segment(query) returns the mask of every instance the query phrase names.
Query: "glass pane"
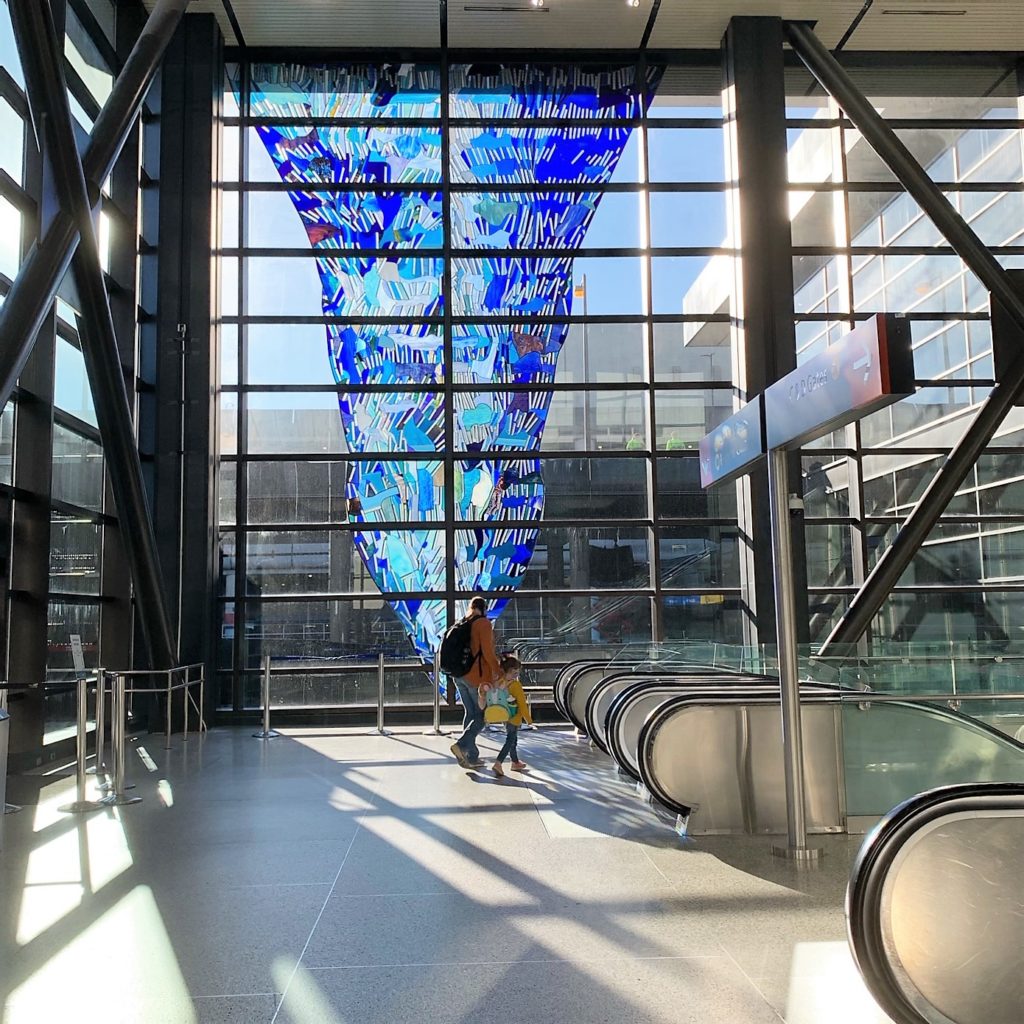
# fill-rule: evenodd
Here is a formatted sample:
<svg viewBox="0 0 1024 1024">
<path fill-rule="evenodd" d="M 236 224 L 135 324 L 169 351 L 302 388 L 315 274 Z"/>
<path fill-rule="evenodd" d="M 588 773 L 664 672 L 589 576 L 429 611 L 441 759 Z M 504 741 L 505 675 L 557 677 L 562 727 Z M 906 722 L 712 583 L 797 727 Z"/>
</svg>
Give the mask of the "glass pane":
<svg viewBox="0 0 1024 1024">
<path fill-rule="evenodd" d="M 645 458 L 619 458 L 514 460 L 461 462 L 456 464 L 456 517 L 464 520 L 491 519 L 498 508 L 509 509 L 508 518 L 516 518 L 515 510 L 542 502 L 544 519 L 626 519 L 647 517 L 649 466 Z"/>
<path fill-rule="evenodd" d="M 101 447 L 90 440 L 75 433 L 56 423 L 53 432 L 52 492 L 54 499 L 99 511 L 103 505 L 103 459 Z"/>
<path fill-rule="evenodd" d="M 635 643 L 648 642 L 652 639 L 651 600 L 648 596 L 603 596 L 523 595 L 511 598 L 494 627 L 499 647 L 518 637 L 540 638 L 553 644 L 574 643 Z"/>
<path fill-rule="evenodd" d="M 657 426 L 656 448 L 668 450 L 680 450 L 696 447 L 704 436 L 734 413 L 733 391 L 729 388 L 713 389 L 660 390 L 655 392 L 655 414 Z"/>
<path fill-rule="evenodd" d="M 21 118 L 5 99 L 0 98 L 0 168 L 7 172 L 18 185 L 24 184 L 24 146 L 25 126 Z"/>
<path fill-rule="evenodd" d="M 360 64 L 318 65 L 263 63 L 256 62 L 251 65 L 251 112 L 255 117 L 300 116 L 351 118 L 438 118 L 440 114 L 440 71 L 436 65 L 404 63 L 381 65 Z"/>
<path fill-rule="evenodd" d="M 824 525 L 807 524 L 805 528 L 805 540 L 808 584 L 815 587 L 832 587 L 852 585 L 853 577 L 851 538 L 851 528 L 842 524 Z"/>
<path fill-rule="evenodd" d="M 247 384 L 260 385 L 292 384 L 315 385 L 332 385 L 334 381 L 328 338 L 328 329 L 322 324 L 296 324 L 282 325 L 252 324 L 246 326 L 245 337 L 247 361 Z"/>
<path fill-rule="evenodd" d="M 736 487 L 732 483 L 705 490 L 701 487 L 699 461 L 695 450 L 692 456 L 661 457 L 657 459 L 657 470 L 656 513 L 659 518 L 713 518 L 736 519 Z"/>
<path fill-rule="evenodd" d="M 490 117 L 506 119 L 564 118 L 585 119 L 625 119 L 639 116 L 640 97 L 636 85 L 636 72 L 633 64 L 610 68 L 589 68 L 584 65 L 562 64 L 453 64 L 450 70 L 451 118 L 475 118 Z"/>
<path fill-rule="evenodd" d="M 655 256 L 651 258 L 652 278 L 652 313 L 659 314 L 697 316 L 729 312 L 734 284 L 733 275 L 733 256 L 700 257 Z"/>
<path fill-rule="evenodd" d="M 74 633 L 81 637 L 84 660 L 88 669 L 98 666 L 100 607 L 96 604 L 53 602 L 48 604 L 48 633 L 47 670 L 74 669 L 70 638 Z"/>
<path fill-rule="evenodd" d="M 659 323 L 654 325 L 654 358 L 655 378 L 659 381 L 730 381 L 732 372 L 730 325 L 726 323 L 710 323 L 688 322 L 684 323 Z"/>
<path fill-rule="evenodd" d="M 113 75 L 95 44 L 74 12 L 69 6 L 66 13 L 65 55 L 97 103 L 102 106 L 110 95 L 113 85 Z"/>
<path fill-rule="evenodd" d="M 968 719 L 956 716 L 937 704 L 933 710 L 877 703 L 845 706 L 841 715 L 845 767 L 847 812 L 852 815 L 880 816 L 896 805 L 925 790 L 958 783 L 1020 780 L 1023 759 L 1019 746 L 995 736 Z M 895 748 L 901 752 L 897 763 L 890 754 Z"/>
<path fill-rule="evenodd" d="M 602 391 L 598 392 L 559 392 L 551 395 L 545 430 L 541 443 L 541 451 L 565 451 L 610 450 L 643 451 L 649 448 L 647 433 L 647 395 L 641 392 Z"/>
<path fill-rule="evenodd" d="M 811 457 L 802 459 L 803 491 L 805 515 L 809 518 L 849 517 L 849 464 L 847 460 L 832 461 Z"/>
<path fill-rule="evenodd" d="M 725 180 L 724 133 L 720 128 L 652 128 L 648 130 L 648 148 L 649 180 L 653 182 L 721 182 Z"/>
<path fill-rule="evenodd" d="M 13 280 L 16 276 L 21 263 L 23 217 L 20 211 L 4 197 L 0 195 L 0 273 Z"/>
<path fill-rule="evenodd" d="M 558 384 L 626 383 L 643 382 L 646 378 L 646 327 L 640 323 L 610 324 L 593 323 L 569 325 L 558 359 L 555 380 Z"/>
<path fill-rule="evenodd" d="M 85 366 L 84 355 L 80 349 L 58 336 L 56 350 L 56 365 L 54 385 L 54 402 L 55 406 L 94 426 L 97 425 L 95 409 Z"/>
<path fill-rule="evenodd" d="M 232 526 L 236 521 L 236 492 L 237 464 L 233 462 L 221 462 L 219 468 L 218 505 L 219 512 L 218 523 Z"/>
<path fill-rule="evenodd" d="M 0 483 L 12 484 L 15 417 L 15 404 L 10 400 L 3 409 L 0 419 Z"/>
<path fill-rule="evenodd" d="M 313 249 L 441 249 L 443 245 L 441 194 L 437 192 L 383 191 L 367 192 L 308 189 L 289 193 L 257 191 L 247 195 L 247 245 L 251 247 Z"/>
<path fill-rule="evenodd" d="M 51 519 L 49 585 L 50 592 L 99 595 L 100 591 L 100 572 L 102 541 L 101 527 L 93 522 L 68 516 L 54 514 Z"/>
<path fill-rule="evenodd" d="M 659 546 L 661 569 L 661 587 L 679 589 L 722 587 L 736 588 L 740 585 L 738 555 L 738 527 L 729 525 L 662 528 L 659 532 Z"/>
<path fill-rule="evenodd" d="M 378 592 L 378 586 L 367 570 L 356 548 L 356 534 L 352 531 L 279 531 L 252 533 L 247 536 L 246 575 L 250 593 L 263 597 L 291 594 Z M 381 531 L 376 534 L 374 544 L 390 553 L 396 562 L 403 550 L 413 552 L 413 538 L 420 545 L 428 543 L 431 548 L 444 548 L 444 535 L 439 531 Z"/>
<path fill-rule="evenodd" d="M 9 72 L 17 84 L 23 88 L 25 84 L 19 55 L 10 18 L 10 14 L 6 3 L 0 3 L 0 66 Z"/>
<path fill-rule="evenodd" d="M 264 655 L 269 654 L 276 659 L 289 659 L 300 669 L 304 663 L 323 663 L 324 659 L 351 656 L 363 656 L 383 650 L 388 657 L 411 658 L 412 654 L 405 628 L 382 597 L 368 596 L 354 599 L 295 601 L 249 601 L 246 607 L 246 636 L 244 646 L 245 668 L 258 668 Z"/>
<path fill-rule="evenodd" d="M 549 528 L 538 530 L 533 556 L 522 581 L 521 591 L 625 589 L 646 589 L 651 586 L 650 531 L 640 528 L 619 528 L 611 529 L 572 527 Z M 463 531 L 458 534 L 460 544 L 472 548 L 472 534 Z"/>
<path fill-rule="evenodd" d="M 457 248 L 488 249 L 562 249 L 573 251 L 579 248 L 637 248 L 640 244 L 641 193 L 565 192 L 551 190 L 535 193 L 513 192 L 453 192 L 452 199 L 453 247 Z"/>
<path fill-rule="evenodd" d="M 348 508 L 346 490 L 349 468 L 345 462 L 308 462 L 275 461 L 249 463 L 247 467 L 247 521 L 256 525 L 279 523 L 338 523 L 346 521 Z"/>
<path fill-rule="evenodd" d="M 667 595 L 661 599 L 660 608 L 662 629 L 665 640 L 710 640 L 726 644 L 741 644 L 743 639 L 744 604 L 739 597 L 715 594 L 694 595 Z"/>
<path fill-rule="evenodd" d="M 666 192 L 652 191 L 650 195 L 651 247 L 682 247 L 686 246 L 713 247 L 728 245 L 728 231 L 726 194 L 722 192 L 709 193 L 699 192 Z"/>
<path fill-rule="evenodd" d="M 879 446 L 897 438 L 903 443 L 921 447 L 943 447 L 953 445 L 967 425 L 964 415 L 976 401 L 970 388 L 925 387 L 920 389 L 913 395 L 881 411 L 865 417 L 861 422 L 862 441 L 865 446 Z M 978 400 L 986 393 L 979 388 Z"/>
<path fill-rule="evenodd" d="M 247 423 L 249 452 L 258 454 L 322 453 L 339 454 L 345 451 L 341 417 L 339 413 L 337 395 L 330 392 L 312 392 L 308 393 L 251 393 L 248 397 Z"/>
</svg>

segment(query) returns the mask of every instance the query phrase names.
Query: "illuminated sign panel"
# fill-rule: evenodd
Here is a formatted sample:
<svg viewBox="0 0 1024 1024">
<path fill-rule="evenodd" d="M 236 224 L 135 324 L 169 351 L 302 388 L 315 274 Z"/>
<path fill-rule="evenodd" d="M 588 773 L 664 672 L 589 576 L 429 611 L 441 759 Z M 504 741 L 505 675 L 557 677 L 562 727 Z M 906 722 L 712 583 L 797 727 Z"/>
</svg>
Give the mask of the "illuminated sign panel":
<svg viewBox="0 0 1024 1024">
<path fill-rule="evenodd" d="M 764 455 L 764 446 L 761 411 L 762 399 L 758 396 L 702 439 L 699 446 L 701 486 L 706 487 L 731 480 L 749 470 L 754 462 Z"/>
<path fill-rule="evenodd" d="M 889 314 L 879 314 L 768 388 L 764 393 L 767 448 L 796 447 L 871 413 L 914 391 L 914 379 L 909 320 Z"/>
</svg>

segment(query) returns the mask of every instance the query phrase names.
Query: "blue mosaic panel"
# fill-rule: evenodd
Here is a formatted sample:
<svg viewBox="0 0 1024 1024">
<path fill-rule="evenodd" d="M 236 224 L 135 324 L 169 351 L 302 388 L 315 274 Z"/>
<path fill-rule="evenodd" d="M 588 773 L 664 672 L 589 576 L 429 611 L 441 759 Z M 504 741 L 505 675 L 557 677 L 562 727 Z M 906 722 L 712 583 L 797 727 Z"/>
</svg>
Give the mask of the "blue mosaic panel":
<svg viewBox="0 0 1024 1024">
<path fill-rule="evenodd" d="M 458 590 L 515 591 L 531 559 L 545 500 L 539 462 L 517 459 L 505 466 L 500 453 L 538 452 L 551 395 L 536 386 L 552 382 L 567 325 L 531 325 L 530 318 L 568 315 L 571 307 L 573 253 L 581 244 L 632 130 L 621 126 L 554 127 L 526 125 L 452 128 L 450 143 L 452 181 L 493 185 L 485 194 L 452 194 L 451 246 L 480 251 L 480 257 L 452 262 L 452 314 L 486 321 L 473 327 L 453 327 L 453 382 L 482 385 L 507 384 L 509 391 L 454 394 L 454 437 L 444 435 L 443 340 L 437 325 L 375 326 L 344 322 L 349 318 L 385 317 L 400 320 L 443 315 L 443 205 L 435 184 L 441 180 L 441 139 L 438 125 L 388 125 L 387 117 L 437 117 L 441 108 L 435 69 L 254 65 L 250 113 L 264 118 L 379 118 L 382 123 L 321 127 L 260 126 L 257 130 L 283 181 L 307 187 L 289 193 L 318 257 L 324 313 L 336 319 L 327 328 L 328 353 L 338 384 L 402 386 L 415 390 L 383 394 L 342 392 L 338 402 L 350 451 L 440 453 L 447 447 L 481 456 L 459 464 L 452 498 L 461 517 L 482 525 L 459 531 L 454 563 Z M 386 594 L 445 591 L 447 569 L 442 536 L 412 529 L 373 530 L 372 524 L 444 520 L 440 463 L 383 462 L 354 464 L 347 491 L 357 522 L 356 544 L 372 577 Z M 453 78 L 452 113 L 476 119 L 634 118 L 642 111 L 631 68 L 458 67 Z M 444 625 L 443 601 L 392 600 L 418 654 L 431 659 Z M 318 190 L 316 185 L 368 182 L 424 187 L 375 193 Z M 551 257 L 522 259 L 499 255 L 501 249 L 552 249 Z M 555 186 L 549 194 L 528 196 L 508 191 L 508 185 Z M 348 255 L 338 249 L 396 250 L 395 255 Z M 558 184 L 596 185 L 594 192 L 558 191 Z M 504 315 L 522 319 L 518 327 L 485 322 Z M 651 95 L 661 72 L 651 68 L 645 96 Z M 496 618 L 505 602 L 498 600 L 491 611 Z"/>
</svg>

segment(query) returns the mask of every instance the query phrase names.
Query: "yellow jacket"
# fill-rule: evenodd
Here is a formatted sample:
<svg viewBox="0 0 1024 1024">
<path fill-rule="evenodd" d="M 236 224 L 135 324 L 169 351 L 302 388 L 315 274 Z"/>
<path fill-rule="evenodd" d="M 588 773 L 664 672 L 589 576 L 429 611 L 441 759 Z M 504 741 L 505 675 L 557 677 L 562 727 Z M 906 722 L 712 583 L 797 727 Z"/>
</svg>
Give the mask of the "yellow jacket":
<svg viewBox="0 0 1024 1024">
<path fill-rule="evenodd" d="M 526 696 L 518 679 L 511 679 L 505 683 L 511 697 L 516 701 L 517 713 L 511 720 L 511 724 L 518 726 L 522 725 L 524 721 L 532 726 L 533 722 Z"/>
</svg>

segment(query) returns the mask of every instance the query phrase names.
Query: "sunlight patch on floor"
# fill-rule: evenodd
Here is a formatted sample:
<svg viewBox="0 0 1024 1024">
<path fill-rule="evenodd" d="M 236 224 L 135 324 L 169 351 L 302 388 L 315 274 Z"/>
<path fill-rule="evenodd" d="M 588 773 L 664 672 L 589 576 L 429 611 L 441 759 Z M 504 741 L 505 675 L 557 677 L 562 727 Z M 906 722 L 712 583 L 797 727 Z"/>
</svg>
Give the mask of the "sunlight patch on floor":
<svg viewBox="0 0 1024 1024">
<path fill-rule="evenodd" d="M 799 942 L 794 949 L 785 1017 L 787 1024 L 820 1024 L 823 1020 L 833 1024 L 891 1024 L 890 1018 L 881 1011 L 863 982 L 846 942 Z"/>
</svg>

